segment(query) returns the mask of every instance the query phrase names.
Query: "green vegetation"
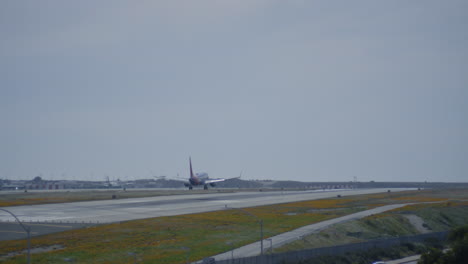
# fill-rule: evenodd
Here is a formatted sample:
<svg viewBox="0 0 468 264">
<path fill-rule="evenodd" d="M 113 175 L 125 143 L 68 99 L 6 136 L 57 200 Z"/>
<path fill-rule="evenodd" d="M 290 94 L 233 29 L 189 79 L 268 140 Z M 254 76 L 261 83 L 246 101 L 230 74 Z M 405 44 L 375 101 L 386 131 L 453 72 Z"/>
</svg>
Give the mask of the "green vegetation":
<svg viewBox="0 0 468 264">
<path fill-rule="evenodd" d="M 377 260 L 382 259 L 397 259 L 402 258 L 406 256 L 420 254 L 426 251 L 429 248 L 423 244 L 404 244 L 402 245 L 383 249 L 379 248 L 375 248 L 364 251 L 355 252 L 351 252 L 344 255 L 338 256 L 322 256 L 310 259 L 300 262 L 302 264 L 343 264 L 366 263 L 372 263 Z"/>
<path fill-rule="evenodd" d="M 426 243 L 408 244 L 391 248 L 377 249 L 348 253 L 341 256 L 324 256 L 311 259 L 300 263 L 305 264 L 309 263 L 320 264 L 333 264 L 371 263 L 377 260 L 388 260 L 401 258 L 412 255 L 425 253 L 420 264 L 461 264 L 468 263 L 468 226 L 461 226 L 467 223 L 468 215 L 468 202 L 450 202 L 438 204 L 420 204 L 408 206 L 385 213 L 368 217 L 361 219 L 331 226 L 316 234 L 310 235 L 275 250 L 275 252 L 283 252 L 318 247 L 322 247 L 361 242 L 372 239 L 394 237 L 415 234 L 419 233 L 404 215 L 413 214 L 422 218 L 430 230 L 443 231 L 456 228 L 449 236 L 451 250 L 444 253 L 442 244 L 438 241 L 426 241 Z"/>
<path fill-rule="evenodd" d="M 464 225 L 466 226 L 459 227 L 451 231 L 449 235 L 449 239 L 450 249 L 445 252 L 438 248 L 433 247 L 428 251 L 421 255 L 421 258 L 418 262 L 418 264 L 464 264 L 468 263 L 468 225 Z"/>
<path fill-rule="evenodd" d="M 275 249 L 275 252 L 283 252 L 311 248 L 324 247 L 344 244 L 361 242 L 374 239 L 386 238 L 419 234 L 418 230 L 415 227 L 404 215 L 418 215 L 423 221 L 425 226 L 431 231 L 435 232 L 440 231 L 445 231 L 466 224 L 468 217 L 468 202 L 451 202 L 449 203 L 438 203 L 422 204 L 407 206 L 381 214 L 367 217 L 357 220 L 333 225 L 323 230 L 318 233 L 303 237 L 303 239 L 287 244 L 282 247 Z"/>
<path fill-rule="evenodd" d="M 63 263 L 67 260 L 76 263 L 131 263 L 135 259 L 140 263 L 184 263 L 189 252 L 191 261 L 202 259 L 258 240 L 259 236 L 259 225 L 255 218 L 239 210 L 227 210 L 215 212 L 148 219 L 104 225 L 35 237 L 31 240 L 33 248 L 56 246 L 56 250 L 32 254 L 33 263 Z M 453 192 L 445 190 L 445 198 L 441 190 L 435 191 L 420 191 L 354 196 L 257 207 L 244 209 L 249 213 L 263 220 L 265 238 L 306 225 L 386 204 L 407 202 L 436 201 L 443 201 L 441 208 L 448 207 L 457 210 L 467 208 L 467 203 L 453 201 L 447 202 Z M 354 229 L 338 225 L 326 230 L 321 236 L 306 237 L 307 241 L 325 246 L 326 242 L 335 246 L 337 240 L 345 242 L 345 238 L 352 242 L 376 237 L 380 234 L 391 236 L 402 233 L 417 233 L 406 218 L 401 217 L 402 211 L 395 210 L 390 213 L 371 217 L 353 223 Z M 0 241 L 0 262 L 5 263 L 23 263 L 25 259 L 26 240 Z M 427 207 L 412 206 L 406 209 L 415 215 L 420 210 L 427 210 Z M 452 211 L 447 209 L 443 214 L 452 220 Z M 7 253 L 18 252 L 18 256 L 6 257 Z M 321 237 L 322 241 L 313 241 L 314 237 Z M 384 233 L 380 228 L 384 226 L 388 226 Z M 449 223 L 457 224 L 458 219 Z"/>
<path fill-rule="evenodd" d="M 463 225 L 467 223 L 468 215 L 468 207 L 461 206 L 456 206 L 457 204 L 455 201 L 453 204 L 439 204 L 420 206 L 423 207 L 414 213 L 424 219 L 426 224 L 429 229 L 435 232 L 448 230 L 455 227 Z M 453 205 L 457 207 L 454 209 Z"/>
</svg>

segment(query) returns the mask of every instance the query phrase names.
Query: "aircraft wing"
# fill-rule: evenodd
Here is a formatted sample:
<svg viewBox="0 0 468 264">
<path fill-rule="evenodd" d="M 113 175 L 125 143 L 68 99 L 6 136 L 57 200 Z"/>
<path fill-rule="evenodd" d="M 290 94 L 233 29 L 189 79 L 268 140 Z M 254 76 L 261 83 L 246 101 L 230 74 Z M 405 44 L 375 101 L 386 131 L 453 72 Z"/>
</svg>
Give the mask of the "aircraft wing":
<svg viewBox="0 0 468 264">
<path fill-rule="evenodd" d="M 219 182 L 225 181 L 227 179 L 207 179 L 209 180 L 205 180 L 204 183 L 207 184 Z"/>
<path fill-rule="evenodd" d="M 232 179 L 237 179 L 242 177 L 240 176 L 237 177 L 229 178 L 212 179 L 205 180 L 205 183 L 208 184 L 213 183 L 220 182 Z"/>
</svg>

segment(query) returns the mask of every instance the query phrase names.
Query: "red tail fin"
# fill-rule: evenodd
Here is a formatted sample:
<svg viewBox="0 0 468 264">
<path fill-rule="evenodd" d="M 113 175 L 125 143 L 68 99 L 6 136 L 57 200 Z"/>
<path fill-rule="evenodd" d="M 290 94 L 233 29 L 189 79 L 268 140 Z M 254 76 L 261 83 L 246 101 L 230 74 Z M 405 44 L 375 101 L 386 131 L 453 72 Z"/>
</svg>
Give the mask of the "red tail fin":
<svg viewBox="0 0 468 264">
<path fill-rule="evenodd" d="M 190 178 L 194 178 L 194 176 L 192 168 L 191 157 L 189 157 L 190 169 Z"/>
</svg>

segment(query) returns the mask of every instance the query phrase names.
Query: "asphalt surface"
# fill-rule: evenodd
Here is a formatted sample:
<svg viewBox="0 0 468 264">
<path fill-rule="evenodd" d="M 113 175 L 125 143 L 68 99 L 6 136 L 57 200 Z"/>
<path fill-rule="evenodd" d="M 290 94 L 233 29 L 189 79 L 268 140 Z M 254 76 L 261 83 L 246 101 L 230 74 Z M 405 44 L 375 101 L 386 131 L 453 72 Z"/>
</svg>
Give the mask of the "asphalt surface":
<svg viewBox="0 0 468 264">
<path fill-rule="evenodd" d="M 164 216 L 178 215 L 222 210 L 226 208 L 240 208 L 299 201 L 310 200 L 342 196 L 385 192 L 389 189 L 354 189 L 352 190 L 322 190 L 318 191 L 262 192 L 217 193 L 203 194 L 165 196 L 142 198 L 122 199 L 68 203 L 8 207 L 4 208 L 16 215 L 25 224 L 31 223 L 31 232 L 32 236 L 67 230 L 95 224 L 109 223 Z M 24 231 L 13 229 L 14 218 L 6 212 L 0 211 L 0 238 L 23 239 L 25 235 Z M 392 192 L 410 189 L 390 189 Z"/>
</svg>

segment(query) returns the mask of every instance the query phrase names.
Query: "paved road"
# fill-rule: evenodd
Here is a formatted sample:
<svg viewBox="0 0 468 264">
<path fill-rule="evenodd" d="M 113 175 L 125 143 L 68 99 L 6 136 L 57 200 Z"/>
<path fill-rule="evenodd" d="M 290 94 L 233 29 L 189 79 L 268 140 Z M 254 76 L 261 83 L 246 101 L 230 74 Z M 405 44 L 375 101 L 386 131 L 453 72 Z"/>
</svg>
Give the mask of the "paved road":
<svg viewBox="0 0 468 264">
<path fill-rule="evenodd" d="M 155 197 L 82 202 L 23 206 L 7 207 L 7 209 L 16 215 L 21 221 L 26 222 L 70 225 L 76 223 L 86 223 L 90 224 L 118 222 L 139 219 L 213 211 L 221 210 L 227 207 L 233 207 L 240 208 L 280 203 L 336 197 L 338 194 L 342 196 L 386 192 L 388 189 L 356 189 L 352 190 L 331 190 L 309 191 L 277 192 L 255 192 L 221 193 L 165 196 Z M 0 211 L 0 236 L 4 235 L 11 227 L 5 226 L 6 222 L 14 222 L 13 217 L 6 212 Z M 36 225 L 31 231 L 43 234 L 47 229 Z M 394 192 L 408 189 L 390 189 Z"/>
<path fill-rule="evenodd" d="M 279 247 L 290 242 L 319 231 L 331 225 L 365 217 L 374 214 L 378 214 L 386 211 L 405 206 L 407 204 L 398 204 L 396 205 L 388 205 L 352 214 L 337 218 L 324 221 L 314 224 L 302 227 L 289 232 L 278 235 L 270 238 L 273 248 Z M 258 242 L 253 243 L 234 250 L 234 258 L 239 257 L 259 256 L 261 247 L 259 240 Z M 231 251 L 214 256 L 213 257 L 217 260 L 231 259 L 232 255 Z M 270 241 L 264 241 L 264 253 L 270 246 Z"/>
</svg>

